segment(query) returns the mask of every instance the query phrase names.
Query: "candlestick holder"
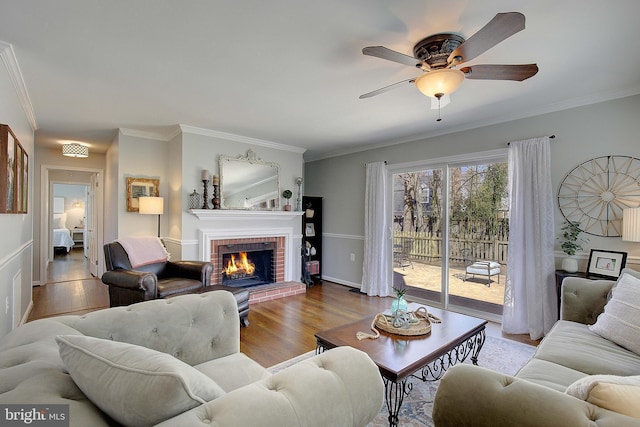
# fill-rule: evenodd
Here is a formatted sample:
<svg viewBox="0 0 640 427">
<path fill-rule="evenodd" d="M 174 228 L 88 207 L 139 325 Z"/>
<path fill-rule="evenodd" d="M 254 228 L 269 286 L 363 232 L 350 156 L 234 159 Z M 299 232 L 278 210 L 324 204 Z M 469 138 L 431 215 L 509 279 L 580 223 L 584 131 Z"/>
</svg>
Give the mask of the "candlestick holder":
<svg viewBox="0 0 640 427">
<path fill-rule="evenodd" d="M 213 184 L 213 200 L 212 198 L 213 209 L 220 209 L 219 187 L 219 185 L 217 184 Z"/>
<path fill-rule="evenodd" d="M 301 211 L 302 209 L 302 202 L 301 185 L 303 181 L 303 177 L 298 177 L 296 180 L 297 189 L 297 193 L 296 206 L 295 211 Z"/>
<path fill-rule="evenodd" d="M 209 209 L 208 204 L 208 186 L 209 180 L 206 180 L 204 179 L 202 180 L 204 189 L 203 192 L 203 205 L 202 209 Z"/>
</svg>

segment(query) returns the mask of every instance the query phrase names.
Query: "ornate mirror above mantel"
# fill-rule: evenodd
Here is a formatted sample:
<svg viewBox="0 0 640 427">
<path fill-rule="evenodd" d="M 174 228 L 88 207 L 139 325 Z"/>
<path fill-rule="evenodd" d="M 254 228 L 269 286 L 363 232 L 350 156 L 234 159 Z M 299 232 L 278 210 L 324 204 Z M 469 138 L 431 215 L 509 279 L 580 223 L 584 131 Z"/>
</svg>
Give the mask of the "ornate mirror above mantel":
<svg viewBox="0 0 640 427">
<path fill-rule="evenodd" d="M 219 155 L 221 209 L 230 209 L 271 210 L 278 210 L 280 206 L 279 199 L 279 167 L 278 163 L 265 162 L 256 156 L 255 152 L 249 149 L 246 154 L 235 157 Z"/>
</svg>

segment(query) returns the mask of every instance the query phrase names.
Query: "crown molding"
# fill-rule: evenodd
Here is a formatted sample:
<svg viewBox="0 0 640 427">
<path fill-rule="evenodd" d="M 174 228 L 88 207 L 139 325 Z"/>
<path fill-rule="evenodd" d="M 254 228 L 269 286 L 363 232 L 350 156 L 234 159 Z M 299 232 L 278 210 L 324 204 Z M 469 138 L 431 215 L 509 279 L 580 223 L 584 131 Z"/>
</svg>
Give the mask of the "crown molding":
<svg viewBox="0 0 640 427">
<path fill-rule="evenodd" d="M 35 132 L 38 128 L 33 106 L 30 99 L 25 82 L 20 69 L 15 53 L 11 44 L 0 41 L 0 57 L 8 72 L 9 77 L 15 88 L 20 103 L 25 113 L 27 119 L 30 124 L 33 131 Z"/>
<path fill-rule="evenodd" d="M 179 124 L 170 127 L 165 131 L 153 131 L 139 130 L 127 128 L 120 128 L 119 131 L 124 135 L 134 137 L 164 141 L 169 141 L 181 133 L 186 133 L 216 138 L 244 143 L 258 146 L 262 146 L 279 150 L 303 154 L 307 149 L 299 147 L 239 135 L 185 125 Z"/>
<path fill-rule="evenodd" d="M 211 137 L 245 143 L 253 145 L 262 146 L 275 149 L 297 153 L 301 154 L 305 152 L 305 148 L 298 147 L 255 138 L 207 129 L 184 125 L 179 125 L 182 132 L 187 133 Z"/>
<path fill-rule="evenodd" d="M 127 136 L 156 140 L 168 142 L 169 141 L 181 133 L 180 127 L 176 125 L 167 127 L 169 128 L 164 131 L 149 131 L 126 128 L 119 128 L 120 133 Z"/>
</svg>

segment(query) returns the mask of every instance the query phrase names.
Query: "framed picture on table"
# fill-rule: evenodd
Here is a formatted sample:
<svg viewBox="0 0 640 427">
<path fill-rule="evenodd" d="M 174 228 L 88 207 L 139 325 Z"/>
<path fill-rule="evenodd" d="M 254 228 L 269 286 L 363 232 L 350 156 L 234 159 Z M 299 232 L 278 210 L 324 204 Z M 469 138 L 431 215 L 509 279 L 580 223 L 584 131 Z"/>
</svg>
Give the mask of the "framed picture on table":
<svg viewBox="0 0 640 427">
<path fill-rule="evenodd" d="M 590 253 L 587 269 L 587 275 L 611 279 L 617 279 L 619 276 L 621 271 L 626 265 L 627 252 L 610 251 L 606 250 L 592 249 Z"/>
</svg>

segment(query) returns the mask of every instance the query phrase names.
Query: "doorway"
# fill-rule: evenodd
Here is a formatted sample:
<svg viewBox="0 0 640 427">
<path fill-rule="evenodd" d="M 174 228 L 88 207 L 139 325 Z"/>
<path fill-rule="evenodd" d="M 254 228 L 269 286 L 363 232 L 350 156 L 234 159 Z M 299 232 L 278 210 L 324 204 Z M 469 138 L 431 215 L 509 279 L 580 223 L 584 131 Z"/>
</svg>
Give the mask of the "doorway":
<svg viewBox="0 0 640 427">
<path fill-rule="evenodd" d="M 389 172 L 392 185 L 393 257 L 393 282 L 395 287 L 408 286 L 410 295 L 435 305 L 498 320 L 502 313 L 508 246 L 508 211 L 509 201 L 507 191 L 508 170 L 505 155 L 480 158 L 456 158 L 430 164 L 395 165 Z"/>
<path fill-rule="evenodd" d="M 102 169 L 64 167 L 43 165 L 41 171 L 41 190 L 43 194 L 41 205 L 40 248 L 40 284 L 64 281 L 65 274 L 69 275 L 67 280 L 76 280 L 84 278 L 100 277 L 104 269 L 104 261 L 100 259 L 103 240 L 103 217 L 102 212 L 103 194 Z M 69 232 L 65 243 L 61 243 L 54 234 L 54 230 L 61 227 Z M 67 190 L 56 195 L 55 186 Z M 84 188 L 83 195 L 76 191 L 80 186 Z"/>
</svg>

